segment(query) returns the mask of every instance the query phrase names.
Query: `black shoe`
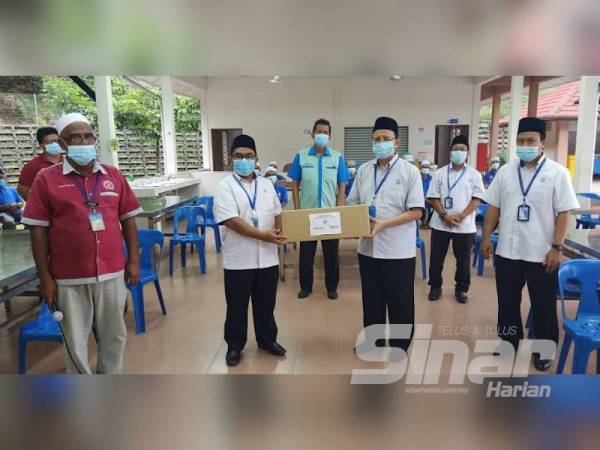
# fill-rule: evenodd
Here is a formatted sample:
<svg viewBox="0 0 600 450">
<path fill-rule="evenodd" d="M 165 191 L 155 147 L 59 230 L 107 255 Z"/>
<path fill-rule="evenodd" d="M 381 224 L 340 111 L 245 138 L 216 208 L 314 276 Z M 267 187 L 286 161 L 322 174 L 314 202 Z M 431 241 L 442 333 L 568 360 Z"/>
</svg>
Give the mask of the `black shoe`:
<svg viewBox="0 0 600 450">
<path fill-rule="evenodd" d="M 327 292 L 327 296 L 330 300 L 334 300 L 338 298 L 338 295 L 337 291 L 329 291 Z"/>
<path fill-rule="evenodd" d="M 311 293 L 311 291 L 301 290 L 298 293 L 297 297 L 300 299 L 304 299 L 308 297 Z"/>
<path fill-rule="evenodd" d="M 455 293 L 455 297 L 458 302 L 463 304 L 467 303 L 468 299 L 466 292 L 462 291 L 456 291 Z"/>
<path fill-rule="evenodd" d="M 548 359 L 541 359 L 539 355 L 535 354 L 533 356 L 534 367 L 538 370 L 541 371 L 546 371 L 551 366 L 552 362 L 552 360 Z"/>
<path fill-rule="evenodd" d="M 286 354 L 286 349 L 282 346 L 276 342 L 271 342 L 269 343 L 258 343 L 258 348 L 259 348 L 268 352 L 276 356 L 282 356 Z"/>
<path fill-rule="evenodd" d="M 231 367 L 235 366 L 240 363 L 241 357 L 241 351 L 232 349 L 228 349 L 226 356 L 226 361 L 227 365 Z"/>
<path fill-rule="evenodd" d="M 436 288 L 432 287 L 429 293 L 428 298 L 429 300 L 433 301 L 437 300 L 441 297 L 442 293 L 442 289 L 438 287 L 439 288 Z"/>
</svg>

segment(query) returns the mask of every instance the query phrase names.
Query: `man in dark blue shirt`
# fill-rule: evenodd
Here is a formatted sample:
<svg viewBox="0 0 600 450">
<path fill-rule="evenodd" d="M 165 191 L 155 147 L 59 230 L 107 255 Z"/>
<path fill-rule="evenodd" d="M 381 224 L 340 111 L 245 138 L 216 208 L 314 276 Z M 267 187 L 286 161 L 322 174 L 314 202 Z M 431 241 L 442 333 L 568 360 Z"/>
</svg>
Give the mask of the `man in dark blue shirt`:
<svg viewBox="0 0 600 450">
<path fill-rule="evenodd" d="M 0 169 L 0 223 L 2 223 L 2 228 L 6 229 L 9 228 L 14 228 L 14 224 L 20 222 L 22 217 L 23 200 L 17 192 L 16 189 L 8 186 L 5 173 L 3 169 Z"/>
</svg>

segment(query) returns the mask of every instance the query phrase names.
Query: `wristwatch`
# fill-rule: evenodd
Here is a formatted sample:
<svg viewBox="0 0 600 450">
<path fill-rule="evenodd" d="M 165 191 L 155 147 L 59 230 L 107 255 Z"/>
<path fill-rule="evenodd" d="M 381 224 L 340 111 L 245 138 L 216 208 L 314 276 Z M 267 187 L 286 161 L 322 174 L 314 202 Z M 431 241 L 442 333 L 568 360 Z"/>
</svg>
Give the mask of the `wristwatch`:
<svg viewBox="0 0 600 450">
<path fill-rule="evenodd" d="M 563 252 L 564 250 L 564 245 L 562 244 L 552 244 L 552 248 L 558 251 L 559 252 Z"/>
<path fill-rule="evenodd" d="M 443 220 L 446 215 L 447 217 L 447 213 L 445 212 L 441 212 L 443 213 L 439 214 L 440 219 Z"/>
</svg>

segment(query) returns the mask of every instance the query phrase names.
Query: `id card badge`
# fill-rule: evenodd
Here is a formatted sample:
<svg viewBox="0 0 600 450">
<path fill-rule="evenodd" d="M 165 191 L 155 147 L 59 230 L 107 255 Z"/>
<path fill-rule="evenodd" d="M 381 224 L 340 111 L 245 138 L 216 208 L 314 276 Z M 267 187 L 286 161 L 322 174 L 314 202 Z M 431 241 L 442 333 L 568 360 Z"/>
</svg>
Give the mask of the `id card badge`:
<svg viewBox="0 0 600 450">
<path fill-rule="evenodd" d="M 449 196 L 444 198 L 444 207 L 447 211 L 448 210 L 453 208 L 453 198 Z"/>
<path fill-rule="evenodd" d="M 518 207 L 518 213 L 517 220 L 521 222 L 528 222 L 530 219 L 530 206 L 524 203 Z"/>
<path fill-rule="evenodd" d="M 376 218 L 376 206 L 372 205 L 371 204 L 368 208 L 369 216 L 373 218 Z"/>
<path fill-rule="evenodd" d="M 88 216 L 91 225 L 92 231 L 96 232 L 97 231 L 101 231 L 105 230 L 105 225 L 103 219 L 103 217 L 101 213 L 97 211 L 91 211 Z"/>
<path fill-rule="evenodd" d="M 255 211 L 253 211 L 251 221 L 252 219 L 252 223 L 255 228 L 258 228 L 259 223 L 258 218 L 258 217 Z"/>
</svg>

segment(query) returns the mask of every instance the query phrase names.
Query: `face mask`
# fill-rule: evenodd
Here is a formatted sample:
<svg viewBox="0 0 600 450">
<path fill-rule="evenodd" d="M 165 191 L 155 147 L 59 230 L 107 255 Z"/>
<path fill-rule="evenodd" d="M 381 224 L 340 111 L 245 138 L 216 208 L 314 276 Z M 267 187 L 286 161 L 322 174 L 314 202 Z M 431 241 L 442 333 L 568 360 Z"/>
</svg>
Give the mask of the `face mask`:
<svg viewBox="0 0 600 450">
<path fill-rule="evenodd" d="M 319 133 L 314 135 L 314 142 L 316 146 L 320 147 L 324 147 L 328 144 L 329 140 L 329 136 L 328 135 L 323 133 Z"/>
<path fill-rule="evenodd" d="M 389 157 L 393 154 L 395 150 L 393 141 L 384 141 L 373 144 L 373 153 L 377 159 L 385 159 Z"/>
<path fill-rule="evenodd" d="M 356 169 L 354 168 L 349 168 L 348 171 L 351 176 L 354 176 L 356 172 Z"/>
<path fill-rule="evenodd" d="M 276 184 L 277 180 L 277 176 L 275 175 L 271 175 L 273 176 L 269 176 L 268 179 L 274 184 Z"/>
<path fill-rule="evenodd" d="M 82 166 L 86 166 L 95 159 L 97 155 L 96 148 L 94 145 L 75 145 L 71 146 L 68 146 L 68 154 L 69 158 L 73 160 L 77 164 Z"/>
<path fill-rule="evenodd" d="M 0 179 L 0 188 L 6 188 L 7 186 L 7 181 L 4 179 Z"/>
<path fill-rule="evenodd" d="M 491 168 L 494 170 L 498 170 L 500 166 L 500 163 L 496 162 L 492 163 L 491 164 Z"/>
<path fill-rule="evenodd" d="M 243 177 L 250 175 L 255 169 L 255 159 L 237 159 L 233 161 L 233 168 L 235 172 L 239 175 Z"/>
<path fill-rule="evenodd" d="M 519 159 L 525 162 L 529 162 L 535 159 L 538 155 L 538 146 L 517 146 L 516 152 Z"/>
<path fill-rule="evenodd" d="M 54 142 L 55 143 L 46 144 L 45 146 L 45 150 L 48 154 L 53 156 L 57 155 L 61 153 L 62 149 L 58 143 Z"/>
<path fill-rule="evenodd" d="M 422 174 L 426 176 L 430 173 L 430 169 L 428 168 L 422 168 L 421 171 Z"/>
<path fill-rule="evenodd" d="M 467 151 L 455 150 L 451 152 L 451 162 L 457 165 L 461 165 L 466 161 L 467 155 Z"/>
</svg>

